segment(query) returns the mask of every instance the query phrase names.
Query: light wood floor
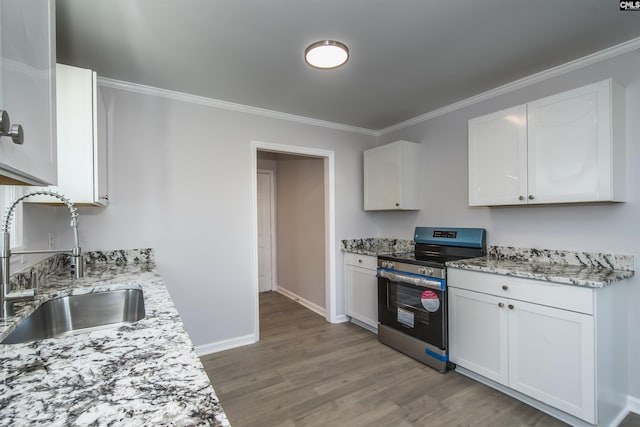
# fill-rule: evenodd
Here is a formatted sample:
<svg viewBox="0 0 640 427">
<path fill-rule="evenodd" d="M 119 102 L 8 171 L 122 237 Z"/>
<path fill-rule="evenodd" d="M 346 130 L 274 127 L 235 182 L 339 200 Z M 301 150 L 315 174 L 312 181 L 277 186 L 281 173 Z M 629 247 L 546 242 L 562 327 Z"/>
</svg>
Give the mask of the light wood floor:
<svg viewBox="0 0 640 427">
<path fill-rule="evenodd" d="M 254 426 L 470 426 L 560 426 L 564 424 L 512 398 L 454 372 L 442 374 L 378 342 L 377 336 L 353 324 L 329 324 L 320 316 L 274 291 L 260 295 L 260 343 L 204 356 L 202 362 L 233 427 Z"/>
</svg>

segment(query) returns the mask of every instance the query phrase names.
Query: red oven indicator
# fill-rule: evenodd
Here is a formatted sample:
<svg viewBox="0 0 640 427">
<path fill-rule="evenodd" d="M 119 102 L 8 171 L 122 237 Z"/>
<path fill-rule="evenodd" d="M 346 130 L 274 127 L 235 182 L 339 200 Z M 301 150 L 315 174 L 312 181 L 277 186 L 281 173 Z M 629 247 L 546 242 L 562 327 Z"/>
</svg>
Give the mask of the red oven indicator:
<svg viewBox="0 0 640 427">
<path fill-rule="evenodd" d="M 438 295 L 434 292 L 430 290 L 424 290 L 421 295 L 421 302 L 424 308 L 429 312 L 437 312 L 440 306 L 440 301 Z"/>
</svg>

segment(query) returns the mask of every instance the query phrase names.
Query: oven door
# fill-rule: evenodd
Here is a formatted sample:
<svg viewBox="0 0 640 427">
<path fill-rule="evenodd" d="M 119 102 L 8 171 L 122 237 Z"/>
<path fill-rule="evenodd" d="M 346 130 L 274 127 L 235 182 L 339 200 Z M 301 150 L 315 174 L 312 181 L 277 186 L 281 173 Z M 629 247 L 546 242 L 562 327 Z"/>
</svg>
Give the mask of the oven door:
<svg viewBox="0 0 640 427">
<path fill-rule="evenodd" d="M 446 351 L 447 341 L 446 333 L 447 323 L 447 291 L 402 281 L 401 276 L 394 279 L 378 276 L 378 319 L 381 324 L 391 327 Z"/>
</svg>

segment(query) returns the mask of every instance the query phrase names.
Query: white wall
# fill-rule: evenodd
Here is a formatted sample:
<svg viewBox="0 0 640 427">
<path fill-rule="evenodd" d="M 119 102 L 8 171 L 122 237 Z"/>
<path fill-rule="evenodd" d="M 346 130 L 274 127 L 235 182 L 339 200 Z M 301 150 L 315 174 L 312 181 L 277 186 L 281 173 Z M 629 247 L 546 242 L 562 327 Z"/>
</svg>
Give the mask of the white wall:
<svg viewBox="0 0 640 427">
<path fill-rule="evenodd" d="M 277 273 L 278 287 L 290 292 L 325 310 L 325 201 L 324 159 L 310 157 L 278 155 L 276 180 L 277 220 Z"/>
<path fill-rule="evenodd" d="M 337 313 L 344 313 L 342 255 L 340 251 L 340 239 L 373 234 L 375 229 L 375 218 L 361 210 L 362 166 L 362 151 L 375 145 L 375 138 L 371 136 L 233 111 L 123 90 L 104 87 L 105 103 L 113 105 L 112 129 L 109 151 L 110 206 L 104 209 L 81 208 L 81 237 L 84 250 L 151 247 L 155 249 L 158 266 L 194 344 L 198 346 L 216 345 L 253 336 L 255 323 L 254 298 L 250 265 L 252 216 L 250 194 L 251 184 L 251 141 L 256 141 L 316 148 L 335 151 L 336 185 L 336 262 L 338 293 Z M 69 231 L 59 227 L 61 240 L 70 240 Z"/>
<path fill-rule="evenodd" d="M 393 213 L 378 214 L 378 235 L 409 238 L 414 226 L 452 226 L 483 227 L 487 229 L 487 244 L 629 254 L 635 257 L 637 267 L 640 256 L 640 148 L 640 53 L 636 51 L 473 105 L 386 135 L 380 143 L 403 139 L 419 142 L 424 206 L 420 212 L 412 215 L 397 215 Z M 471 118 L 593 82 L 599 81 L 611 77 L 626 88 L 626 103 L 628 178 L 628 202 L 620 204 L 570 206 L 542 206 L 479 208 L 468 208 L 467 139 L 467 121 Z M 628 357 L 630 395 L 640 398 L 640 329 L 640 274 L 628 281 L 629 291 L 628 308 L 629 312 Z"/>
</svg>

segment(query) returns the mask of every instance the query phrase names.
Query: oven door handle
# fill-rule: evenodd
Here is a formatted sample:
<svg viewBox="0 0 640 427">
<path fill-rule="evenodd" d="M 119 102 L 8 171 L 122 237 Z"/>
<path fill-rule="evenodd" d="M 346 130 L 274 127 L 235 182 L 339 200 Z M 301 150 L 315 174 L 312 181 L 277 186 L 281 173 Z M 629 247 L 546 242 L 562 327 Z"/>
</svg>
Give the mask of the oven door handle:
<svg viewBox="0 0 640 427">
<path fill-rule="evenodd" d="M 425 280 L 420 282 L 422 283 L 416 283 L 417 286 L 438 290 L 442 290 L 440 282 Z"/>
<path fill-rule="evenodd" d="M 400 273 L 382 269 L 378 269 L 377 277 L 382 277 L 388 280 L 393 281 L 399 283 L 408 283 L 413 285 L 442 291 L 445 290 L 443 282 L 436 280 L 430 280 L 425 277 L 410 275 Z"/>
</svg>

